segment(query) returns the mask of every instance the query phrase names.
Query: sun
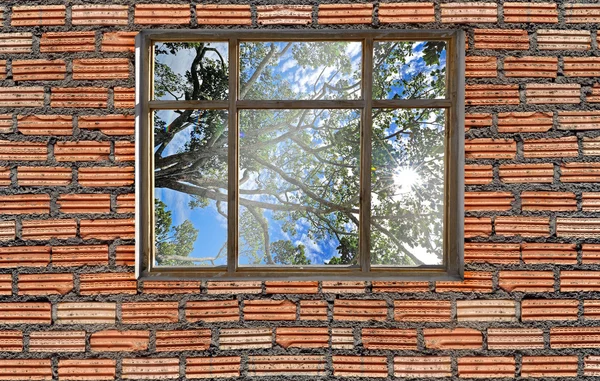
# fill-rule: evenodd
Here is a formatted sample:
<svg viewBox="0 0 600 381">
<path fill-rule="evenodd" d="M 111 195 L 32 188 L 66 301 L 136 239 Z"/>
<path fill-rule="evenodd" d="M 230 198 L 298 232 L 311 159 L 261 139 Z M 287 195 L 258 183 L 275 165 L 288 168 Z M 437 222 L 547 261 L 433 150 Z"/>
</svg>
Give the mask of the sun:
<svg viewBox="0 0 600 381">
<path fill-rule="evenodd" d="M 394 183 L 396 187 L 397 194 L 403 194 L 411 192 L 414 186 L 418 185 L 421 181 L 421 176 L 414 168 L 410 167 L 401 167 L 392 175 Z"/>
</svg>

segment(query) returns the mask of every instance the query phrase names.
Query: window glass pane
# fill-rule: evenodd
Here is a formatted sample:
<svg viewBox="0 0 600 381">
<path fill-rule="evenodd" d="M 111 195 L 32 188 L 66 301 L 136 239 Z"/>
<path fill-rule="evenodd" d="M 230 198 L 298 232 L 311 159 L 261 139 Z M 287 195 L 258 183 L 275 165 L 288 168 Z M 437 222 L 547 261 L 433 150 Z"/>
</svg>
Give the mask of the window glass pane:
<svg viewBox="0 0 600 381">
<path fill-rule="evenodd" d="M 335 42 L 240 42 L 240 87 L 239 91 L 240 99 L 269 100 L 283 100 L 306 99 L 316 100 L 335 99 L 360 99 L 361 87 L 361 79 L 362 43 L 345 41 Z"/>
<path fill-rule="evenodd" d="M 227 256 L 227 114 L 225 110 L 162 110 L 154 112 L 154 147 L 155 163 L 154 167 L 155 215 L 155 266 L 210 266 L 225 265 Z"/>
<path fill-rule="evenodd" d="M 371 264 L 378 265 L 413 266 L 422 264 L 437 265 L 442 263 L 443 212 L 444 200 L 444 159 L 445 109 L 399 109 L 395 110 L 375 109 L 373 113 L 371 234 Z"/>
<path fill-rule="evenodd" d="M 357 264 L 359 197 L 360 112 L 356 110 L 245 110 L 240 112 L 240 154 L 239 265 L 298 265 Z"/>
<path fill-rule="evenodd" d="M 228 98 L 228 42 L 159 42 L 154 44 L 154 86 L 153 95 L 155 100 L 223 100 Z"/>
<path fill-rule="evenodd" d="M 374 46 L 373 67 L 373 99 L 434 99 L 445 98 L 446 87 L 446 43 L 441 41 L 421 41 L 417 42 L 395 41 L 375 41 Z"/>
</svg>

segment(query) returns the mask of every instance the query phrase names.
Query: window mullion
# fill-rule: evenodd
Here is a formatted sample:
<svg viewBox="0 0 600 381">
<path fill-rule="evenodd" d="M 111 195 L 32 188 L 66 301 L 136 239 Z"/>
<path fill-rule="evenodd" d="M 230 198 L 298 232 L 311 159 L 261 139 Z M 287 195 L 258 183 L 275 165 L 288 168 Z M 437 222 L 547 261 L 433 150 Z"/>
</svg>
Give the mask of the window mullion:
<svg viewBox="0 0 600 381">
<path fill-rule="evenodd" d="M 228 220 L 227 247 L 227 273 L 232 274 L 237 271 L 238 257 L 238 189 L 239 185 L 238 176 L 238 119 L 236 102 L 238 95 L 238 40 L 234 38 L 229 40 L 229 84 L 228 131 Z"/>
<path fill-rule="evenodd" d="M 367 274 L 370 270 L 370 232 L 371 200 L 371 149 L 372 121 L 372 102 L 373 40 L 372 38 L 365 38 L 362 55 L 362 95 L 364 102 L 364 107 L 362 108 L 360 170 L 360 207 L 359 230 L 359 254 L 361 271 Z"/>
</svg>

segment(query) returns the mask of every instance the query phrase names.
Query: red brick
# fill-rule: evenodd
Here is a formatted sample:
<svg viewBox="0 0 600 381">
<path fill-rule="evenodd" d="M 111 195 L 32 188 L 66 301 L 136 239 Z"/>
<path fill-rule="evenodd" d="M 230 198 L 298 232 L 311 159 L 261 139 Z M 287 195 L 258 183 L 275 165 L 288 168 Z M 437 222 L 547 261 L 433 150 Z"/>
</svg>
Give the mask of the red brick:
<svg viewBox="0 0 600 381">
<path fill-rule="evenodd" d="M 89 161 L 104 161 L 109 160 L 110 150 L 110 142 L 86 141 L 79 141 L 75 142 L 56 142 L 54 149 L 54 155 L 57 161 L 62 162 Z"/>
<path fill-rule="evenodd" d="M 165 24 L 177 24 L 182 25 L 190 23 L 191 15 L 190 6 L 187 4 L 136 4 L 134 15 L 136 24 L 156 25 Z"/>
<path fill-rule="evenodd" d="M 362 281 L 322 281 L 322 292 L 325 293 L 339 294 L 354 293 L 365 293 L 365 283 Z"/>
<path fill-rule="evenodd" d="M 538 49 L 543 50 L 556 50 L 581 51 L 590 50 L 591 46 L 591 38 L 590 31 L 580 30 L 562 30 L 540 29 L 537 32 L 537 39 Z"/>
<path fill-rule="evenodd" d="M 196 10 L 197 20 L 199 25 L 251 25 L 252 22 L 250 5 L 245 5 L 223 4 L 218 5 L 214 4 L 202 4 L 196 6 Z"/>
<path fill-rule="evenodd" d="M 61 213 L 73 214 L 82 213 L 110 213 L 110 194 L 63 194 L 58 198 L 57 202 Z"/>
<path fill-rule="evenodd" d="M 211 281 L 207 281 L 207 294 L 254 294 L 262 292 L 262 285 L 260 281 L 227 282 Z"/>
<path fill-rule="evenodd" d="M 15 227 L 15 221 L 0 221 L 0 241 L 4 241 L 13 240 L 15 239 L 16 232 Z"/>
<path fill-rule="evenodd" d="M 0 380 L 5 381 L 23 380 L 34 381 L 49 381 L 53 380 L 51 359 L 0 359 Z"/>
<path fill-rule="evenodd" d="M 515 301 L 511 300 L 457 300 L 456 305 L 457 317 L 458 321 L 516 321 L 516 310 Z"/>
<path fill-rule="evenodd" d="M 185 374 L 187 379 L 210 378 L 240 377 L 240 366 L 241 358 L 238 356 L 228 356 L 212 357 L 196 358 L 186 357 L 186 363 Z"/>
<path fill-rule="evenodd" d="M 508 23 L 558 23 L 557 5 L 553 3 L 541 3 L 519 2 L 506 2 L 504 5 L 504 21 Z"/>
<path fill-rule="evenodd" d="M 547 243 L 522 243 L 521 245 L 522 257 L 525 264 L 539 264 L 543 263 L 556 264 L 577 264 L 577 252 L 575 244 Z"/>
<path fill-rule="evenodd" d="M 149 343 L 149 331 L 141 330 L 130 330 L 126 331 L 110 330 L 103 330 L 91 334 L 90 341 L 90 347 L 92 352 L 123 352 L 142 351 L 147 350 Z"/>
<path fill-rule="evenodd" d="M 394 320 L 397 321 L 420 322 L 442 322 L 451 320 L 451 305 L 450 301 L 412 300 L 394 300 Z"/>
<path fill-rule="evenodd" d="M 483 217 L 479 218 L 475 217 L 465 217 L 464 222 L 464 234 L 465 238 L 470 238 L 480 236 L 488 236 L 492 234 L 492 229 L 491 218 L 487 217 Z"/>
<path fill-rule="evenodd" d="M 550 234 L 549 229 L 549 218 L 545 217 L 531 217 L 509 216 L 498 216 L 495 220 L 495 229 L 497 235 L 511 236 L 534 237 L 547 236 Z"/>
<path fill-rule="evenodd" d="M 572 2 L 565 4 L 565 21 L 567 24 L 578 23 L 600 23 L 600 4 L 586 3 L 580 4 Z"/>
<path fill-rule="evenodd" d="M 323 300 L 300 300 L 300 320 L 328 320 L 328 303 Z"/>
<path fill-rule="evenodd" d="M 519 96 L 518 85 L 486 85 L 477 84 L 473 85 L 465 85 L 465 101 L 467 105 L 475 106 L 478 105 L 484 106 L 489 105 L 519 105 Z"/>
<path fill-rule="evenodd" d="M 498 113 L 498 132 L 503 133 L 535 132 L 547 132 L 553 127 L 553 117 L 552 112 L 509 112 L 507 113 Z"/>
<path fill-rule="evenodd" d="M 552 271 L 499 271 L 499 287 L 508 292 L 550 292 L 554 291 L 554 276 Z"/>
<path fill-rule="evenodd" d="M 116 204 L 117 208 L 117 213 L 134 213 L 135 211 L 135 194 L 131 193 L 133 194 L 126 194 L 118 195 L 116 200 L 117 200 Z"/>
<path fill-rule="evenodd" d="M 121 245 L 116 248 L 115 259 L 115 264 L 122 266 L 135 266 L 135 245 Z"/>
<path fill-rule="evenodd" d="M 584 300 L 583 307 L 584 305 L 584 319 L 587 320 L 600 320 L 600 301 L 598 300 Z"/>
<path fill-rule="evenodd" d="M 0 114 L 0 133 L 9 133 L 13 132 L 13 121 L 12 114 Z"/>
<path fill-rule="evenodd" d="M 115 144 L 114 153 L 115 161 L 122 162 L 131 162 L 135 161 L 135 143 L 131 142 L 123 141 L 116 141 Z"/>
<path fill-rule="evenodd" d="M 29 351 L 32 352 L 47 352 L 51 353 L 62 352 L 85 352 L 85 331 L 53 331 L 51 332 L 30 332 Z"/>
<path fill-rule="evenodd" d="M 304 348 L 327 348 L 329 345 L 329 335 L 327 327 L 319 328 L 321 327 L 278 327 L 276 330 L 276 343 L 286 349 L 291 347 Z"/>
<path fill-rule="evenodd" d="M 372 350 L 417 350 L 417 333 L 416 329 L 389 329 L 367 328 L 362 328 L 361 334 L 362 342 L 365 349 Z"/>
<path fill-rule="evenodd" d="M 600 101 L 600 84 L 594 84 L 587 95 L 586 96 L 586 100 L 590 103 L 599 103 Z"/>
<path fill-rule="evenodd" d="M 581 91 L 581 85 L 577 84 L 526 84 L 526 95 L 528 104 L 576 104 L 580 103 Z"/>
<path fill-rule="evenodd" d="M 48 240 L 52 238 L 62 239 L 75 238 L 77 231 L 77 225 L 75 220 L 71 219 L 54 219 L 52 220 L 24 220 L 22 223 L 22 238 L 25 240 Z"/>
<path fill-rule="evenodd" d="M 50 211 L 50 196 L 46 194 L 21 194 L 17 195 L 0 196 L 0 213 L 7 214 L 48 214 Z"/>
<path fill-rule="evenodd" d="M 296 320 L 296 304 L 288 300 L 245 300 L 243 311 L 245 321 L 254 320 L 268 321 L 279 320 Z"/>
<path fill-rule="evenodd" d="M 179 376 L 179 358 L 124 358 L 122 361 L 122 379 L 129 379 L 152 380 L 177 379 Z"/>
<path fill-rule="evenodd" d="M 354 349 L 354 337 L 352 328 L 331 328 L 331 349 Z"/>
<path fill-rule="evenodd" d="M 143 284 L 143 292 L 147 294 L 191 294 L 200 292 L 200 288 L 201 282 L 197 281 L 145 281 Z"/>
<path fill-rule="evenodd" d="M 56 80 L 61 80 L 65 79 L 66 71 L 66 65 L 64 60 L 56 60 L 37 59 L 33 60 L 13 60 L 12 65 L 13 81 L 33 81 Z"/>
<path fill-rule="evenodd" d="M 21 27 L 26 26 L 54 26 L 65 25 L 65 20 L 66 14 L 65 5 L 36 5 L 32 6 L 15 6 L 12 8 L 11 21 L 11 26 Z"/>
<path fill-rule="evenodd" d="M 0 247 L 0 268 L 34 267 L 46 267 L 50 262 L 50 247 L 46 246 L 15 246 L 11 247 Z"/>
<path fill-rule="evenodd" d="M 600 344 L 600 327 L 552 327 L 550 330 L 550 344 L 552 349 L 571 348 L 597 348 Z"/>
<path fill-rule="evenodd" d="M 520 264 L 520 248 L 519 244 L 501 243 L 464 243 L 464 259 L 465 263 L 480 263 L 503 264 Z"/>
<path fill-rule="evenodd" d="M 334 302 L 334 319 L 342 321 L 360 321 L 379 320 L 383 321 L 387 320 L 387 304 L 385 300 L 352 300 L 336 299 Z"/>
<path fill-rule="evenodd" d="M 20 331 L 12 331 L 4 330 L 0 332 L 0 351 L 7 352 L 21 352 L 23 349 L 23 333 Z"/>
<path fill-rule="evenodd" d="M 114 240 L 115 239 L 135 239 L 135 220 L 131 218 L 127 219 L 108 219 L 86 220 L 80 220 L 80 235 L 82 239 Z"/>
<path fill-rule="evenodd" d="M 321 376 L 325 375 L 325 357 L 320 355 L 302 355 L 296 356 L 282 355 L 276 356 L 248 356 L 248 375 L 252 377 L 271 376 Z"/>
<path fill-rule="evenodd" d="M 57 312 L 55 324 L 115 324 L 116 318 L 116 303 L 100 302 L 59 302 L 57 308 Z"/>
<path fill-rule="evenodd" d="M 529 39 L 526 31 L 517 29 L 475 29 L 474 34 L 474 45 L 475 49 L 491 49 L 514 50 L 525 50 L 529 49 Z"/>
<path fill-rule="evenodd" d="M 582 210 L 585 211 L 600 211 L 600 193 L 598 192 L 582 192 Z"/>
<path fill-rule="evenodd" d="M 547 163 L 543 163 L 541 164 L 501 164 L 499 170 L 500 179 L 505 183 L 553 183 L 554 169 L 553 164 Z"/>
<path fill-rule="evenodd" d="M 1 167 L 0 165 L 0 187 L 6 187 L 11 185 L 11 171 L 9 167 Z"/>
<path fill-rule="evenodd" d="M 104 134 L 109 136 L 128 135 L 133 135 L 135 123 L 135 115 L 103 115 L 101 116 L 83 116 L 79 117 L 79 122 L 78 124 L 81 129 L 98 130 Z"/>
<path fill-rule="evenodd" d="M 52 246 L 52 260 L 53 266 L 60 266 L 67 267 L 89 265 L 108 265 L 108 245 L 77 245 L 75 246 Z"/>
<path fill-rule="evenodd" d="M 61 108 L 106 108 L 108 103 L 108 92 L 106 88 L 84 87 L 72 87 L 68 88 L 51 88 L 51 107 Z"/>
<path fill-rule="evenodd" d="M 284 5 L 281 4 L 277 5 L 260 5 L 256 6 L 258 23 L 260 25 L 309 25 L 312 21 L 312 6 L 306 5 Z"/>
<path fill-rule="evenodd" d="M 504 73 L 506 77 L 531 77 L 556 78 L 558 67 L 558 59 L 555 57 L 539 57 L 527 56 L 525 57 L 506 57 L 504 61 Z"/>
<path fill-rule="evenodd" d="M 40 53 L 84 52 L 95 52 L 95 32 L 91 31 L 86 31 L 84 32 L 49 32 L 43 33 L 40 42 Z"/>
<path fill-rule="evenodd" d="M 595 356 L 589 355 L 585 357 L 584 366 L 584 376 L 599 376 L 600 374 L 600 356 Z"/>
<path fill-rule="evenodd" d="M 110 187 L 129 186 L 133 185 L 134 177 L 134 167 L 83 167 L 79 169 L 78 179 L 80 185 L 86 187 Z"/>
<path fill-rule="evenodd" d="M 430 2 L 397 2 L 393 3 L 380 3 L 379 5 L 378 18 L 380 23 L 431 23 L 435 21 L 435 15 L 434 4 Z"/>
<path fill-rule="evenodd" d="M 577 377 L 578 361 L 578 356 L 523 356 L 522 360 L 521 377 L 573 377 Z"/>
<path fill-rule="evenodd" d="M 479 56 L 467 56 L 465 63 L 465 77 L 486 78 L 493 78 L 497 77 L 497 57 Z M 491 123 L 491 117 L 490 120 Z"/>
<path fill-rule="evenodd" d="M 465 116 L 465 132 L 473 128 L 477 128 L 492 127 L 492 115 L 489 113 L 467 113 Z"/>
<path fill-rule="evenodd" d="M 490 272 L 478 271 L 465 271 L 464 276 L 464 280 L 460 282 L 452 281 L 437 281 L 435 284 L 435 288 L 436 292 L 467 292 L 490 293 L 492 292 L 492 275 Z"/>
<path fill-rule="evenodd" d="M 513 207 L 511 205 L 514 200 L 514 195 L 510 192 L 465 192 L 464 206 L 466 211 L 485 211 L 489 210 L 504 211 L 509 210 Z"/>
<path fill-rule="evenodd" d="M 562 218 L 558 217 L 556 224 L 556 233 L 558 237 L 568 237 L 591 238 L 596 238 L 600 232 L 600 220 L 596 218 Z"/>
<path fill-rule="evenodd" d="M 487 347 L 491 350 L 505 350 L 528 349 L 544 349 L 544 339 L 542 329 L 536 328 L 487 328 Z"/>
<path fill-rule="evenodd" d="M 475 139 L 466 140 L 465 145 L 465 158 L 470 159 L 514 159 L 516 155 L 516 144 L 514 140 L 504 139 L 498 139 L 481 138 Z"/>
<path fill-rule="evenodd" d="M 266 281 L 265 284 L 267 294 L 314 294 L 318 292 L 318 281 Z"/>
<path fill-rule="evenodd" d="M 571 77 L 596 77 L 600 76 L 600 58 L 592 57 L 564 57 L 564 67 L 563 72 L 566 76 Z"/>
<path fill-rule="evenodd" d="M 372 22 L 373 4 L 319 4 L 318 9 L 318 20 L 319 24 L 369 24 Z"/>
<path fill-rule="evenodd" d="M 73 127 L 72 116 L 64 115 L 19 115 L 17 118 L 17 128 L 20 133 L 24 135 L 52 135 L 56 136 L 71 135 L 73 134 Z"/>
<path fill-rule="evenodd" d="M 185 312 L 185 317 L 188 322 L 192 322 L 203 321 L 208 322 L 231 321 L 239 321 L 240 317 L 239 316 L 240 312 L 239 303 L 237 300 L 217 300 L 213 301 L 190 301 L 186 303 Z"/>
<path fill-rule="evenodd" d="M 584 156 L 600 156 L 600 138 L 596 137 L 597 138 L 592 138 L 584 137 L 582 147 L 583 145 L 583 152 Z"/>
<path fill-rule="evenodd" d="M 586 130 L 596 130 L 600 129 L 600 111 L 559 111 L 558 115 L 559 129 L 562 130 L 573 130 L 577 131 Z"/>
<path fill-rule="evenodd" d="M 177 300 L 172 302 L 145 302 L 123 303 L 122 306 L 122 315 L 121 320 L 123 324 L 147 324 L 170 323 L 174 323 L 178 322 L 178 304 Z"/>
<path fill-rule="evenodd" d="M 51 304 L 48 302 L 16 302 L 14 303 L 0 303 L 0 324 L 51 324 Z"/>
<path fill-rule="evenodd" d="M 482 334 L 479 330 L 468 328 L 457 328 L 453 329 L 439 328 L 425 328 L 423 332 L 425 347 L 429 349 L 447 350 L 452 349 L 481 349 L 483 344 L 483 338 Z"/>
<path fill-rule="evenodd" d="M 210 347 L 211 339 L 211 333 L 210 329 L 199 329 L 195 330 L 171 331 L 156 331 L 156 342 L 155 344 L 157 352 L 172 351 L 199 351 L 206 350 Z"/>
<path fill-rule="evenodd" d="M 19 32 L 17 33 L 0 33 L 0 54 L 9 54 L 32 53 L 33 37 L 31 32 Z"/>
<path fill-rule="evenodd" d="M 30 87 L 14 86 L 12 87 L 0 87 L 0 107 L 5 107 L 9 108 L 16 107 L 44 107 L 44 87 Z"/>
<path fill-rule="evenodd" d="M 60 359 L 58 363 L 58 376 L 60 381 L 86 381 L 90 380 L 107 381 L 114 380 L 116 373 L 116 360 L 112 359 Z"/>
<path fill-rule="evenodd" d="M 131 273 L 94 273 L 90 274 L 80 274 L 80 295 L 115 294 L 137 294 L 137 283 L 135 279 L 135 274 Z"/>
<path fill-rule="evenodd" d="M 600 272 L 592 271 L 570 271 L 562 270 L 560 274 L 560 292 L 596 291 L 600 291 Z"/>
<path fill-rule="evenodd" d="M 257 349 L 262 348 L 272 348 L 272 328 L 244 328 L 242 329 L 221 329 L 219 339 L 219 348 L 223 350 Z"/>
<path fill-rule="evenodd" d="M 72 5 L 72 25 L 128 25 L 128 6 L 124 5 L 115 5 L 101 4 L 97 5 L 88 4 L 84 5 Z"/>
<path fill-rule="evenodd" d="M 343 356 L 336 355 L 332 356 L 333 366 L 333 375 L 336 377 L 361 377 L 384 378 L 388 377 L 387 358 L 383 356 Z"/>
<path fill-rule="evenodd" d="M 20 186 L 59 186 L 70 185 L 72 178 L 72 172 L 71 168 L 63 167 L 37 167 L 19 166 L 17 169 L 17 181 Z"/>
<path fill-rule="evenodd" d="M 135 52 L 135 37 L 139 32 L 132 32 L 118 31 L 116 32 L 107 32 L 103 33 L 102 38 L 101 52 Z M 120 108 L 126 108 L 122 107 L 116 106 L 117 100 L 117 95 L 120 95 L 124 88 L 115 87 L 115 107 Z"/>
<path fill-rule="evenodd" d="M 19 142 L 3 140 L 0 140 L 0 160 L 11 161 L 15 160 L 26 161 L 46 161 L 48 153 L 47 143 L 43 142 L 42 143 L 30 142 Z"/>
<path fill-rule="evenodd" d="M 12 274 L 0 274 L 0 295 L 12 296 Z"/>
<path fill-rule="evenodd" d="M 458 358 L 458 374 L 459 378 L 515 378 L 515 359 L 512 357 L 486 357 L 480 356 L 478 357 L 464 357 Z"/>
<path fill-rule="evenodd" d="M 429 292 L 429 282 L 425 281 L 372 281 L 372 289 L 374 293 L 386 292 L 403 293 L 414 293 Z"/>
<path fill-rule="evenodd" d="M 467 164 L 464 169 L 465 173 L 465 185 L 482 185 L 491 183 L 493 178 L 493 171 L 491 165 L 477 165 Z"/>
<path fill-rule="evenodd" d="M 61 274 L 19 274 L 18 279 L 18 295 L 49 295 L 56 294 L 63 295 L 72 291 L 74 286 L 73 283 L 73 274 L 63 273 Z"/>
<path fill-rule="evenodd" d="M 129 60 L 126 58 L 117 58 L 97 59 L 75 59 L 73 62 L 73 79 L 78 80 L 104 80 L 129 79 Z"/>
<path fill-rule="evenodd" d="M 467 2 L 465 3 L 447 3 L 441 4 L 441 23 L 454 23 L 458 24 L 465 23 L 493 23 L 497 22 L 497 3 L 492 3 Z"/>
<path fill-rule="evenodd" d="M 426 356 L 412 357 L 403 355 L 394 357 L 394 377 L 417 378 L 428 378 L 451 377 L 452 373 L 451 368 L 451 358 L 448 356 Z"/>
<path fill-rule="evenodd" d="M 541 210 L 562 211 L 576 211 L 577 209 L 575 194 L 571 192 L 544 192 L 524 191 L 521 195 L 521 203 L 523 211 L 537 211 Z"/>
</svg>

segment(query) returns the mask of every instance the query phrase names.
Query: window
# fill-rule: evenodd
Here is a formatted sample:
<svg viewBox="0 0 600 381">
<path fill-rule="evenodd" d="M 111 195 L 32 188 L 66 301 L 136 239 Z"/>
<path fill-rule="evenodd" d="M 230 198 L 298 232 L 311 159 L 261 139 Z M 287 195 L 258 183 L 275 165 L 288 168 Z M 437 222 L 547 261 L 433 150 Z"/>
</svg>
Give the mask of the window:
<svg viewBox="0 0 600 381">
<path fill-rule="evenodd" d="M 462 276 L 463 204 L 464 35 L 462 31 L 381 30 L 281 31 L 216 30 L 164 31 L 142 31 L 136 40 L 137 80 L 137 215 L 138 275 L 145 277 L 236 279 L 341 279 L 345 280 L 458 279 Z"/>
</svg>

